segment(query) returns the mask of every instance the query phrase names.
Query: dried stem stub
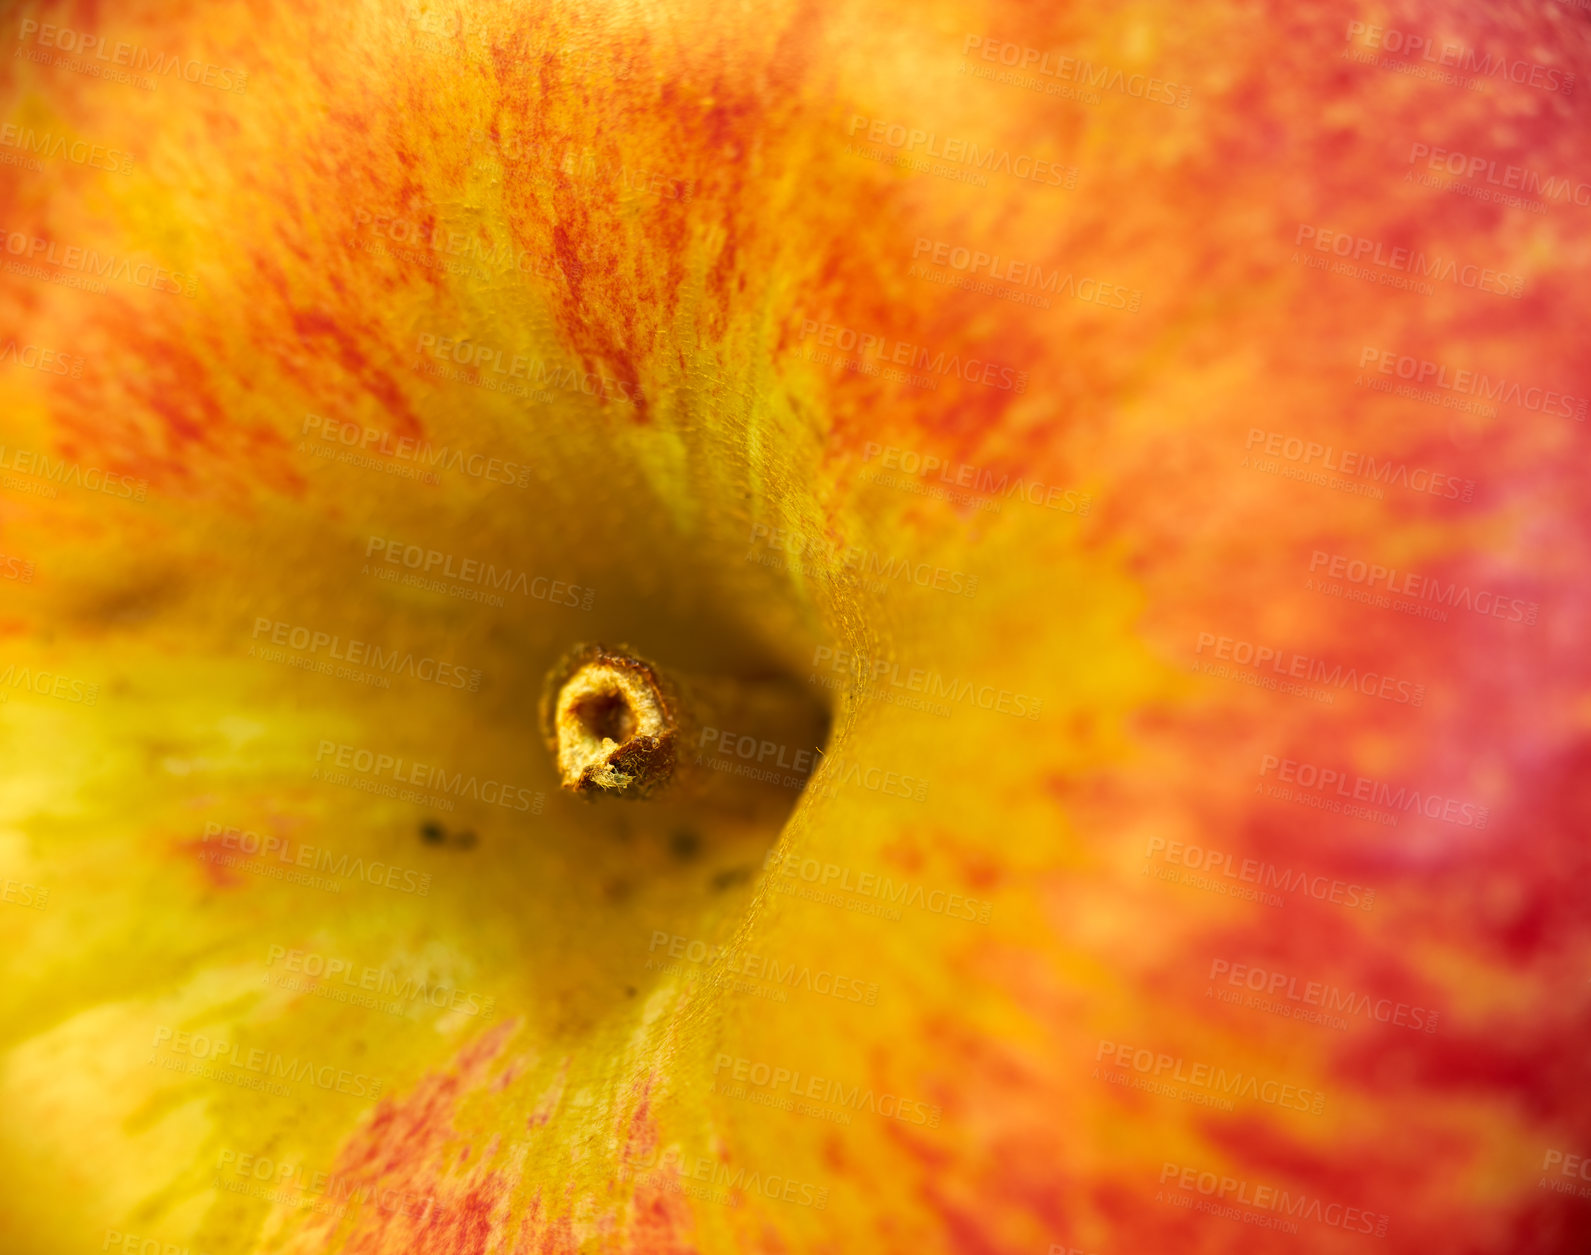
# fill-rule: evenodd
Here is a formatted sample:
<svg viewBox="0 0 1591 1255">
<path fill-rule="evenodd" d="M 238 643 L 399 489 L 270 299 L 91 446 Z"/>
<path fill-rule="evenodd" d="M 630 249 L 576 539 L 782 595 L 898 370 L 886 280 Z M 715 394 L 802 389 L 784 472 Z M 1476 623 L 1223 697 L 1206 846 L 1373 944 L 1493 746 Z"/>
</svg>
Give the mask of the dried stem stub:
<svg viewBox="0 0 1591 1255">
<path fill-rule="evenodd" d="M 563 788 L 589 798 L 646 799 L 666 790 L 670 796 L 743 795 L 750 788 L 762 793 L 772 773 L 741 772 L 734 775 L 704 766 L 711 756 L 703 750 L 727 739 L 779 747 L 779 761 L 803 761 L 809 771 L 825 731 L 825 715 L 805 690 L 793 682 L 700 675 L 663 669 L 626 646 L 587 644 L 572 649 L 548 674 L 541 705 L 542 727 Z"/>
</svg>

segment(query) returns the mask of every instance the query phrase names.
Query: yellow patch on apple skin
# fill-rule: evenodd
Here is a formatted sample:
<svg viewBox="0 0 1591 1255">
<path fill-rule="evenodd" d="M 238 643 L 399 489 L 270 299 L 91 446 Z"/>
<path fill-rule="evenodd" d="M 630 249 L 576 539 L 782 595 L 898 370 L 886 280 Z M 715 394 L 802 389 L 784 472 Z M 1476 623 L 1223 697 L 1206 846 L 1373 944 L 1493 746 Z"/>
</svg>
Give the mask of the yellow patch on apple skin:
<svg viewBox="0 0 1591 1255">
<path fill-rule="evenodd" d="M 1381 352 L 1586 396 L 1583 224 L 1569 211 L 1526 218 L 1396 181 L 1418 136 L 1556 171 L 1579 168 L 1572 96 L 1458 93 L 1343 61 L 1345 11 L 929 9 L 910 21 L 862 7 L 536 11 L 514 4 L 234 9 L 144 2 L 98 18 L 108 36 L 249 72 L 243 92 L 163 79 L 152 93 L 14 56 L 5 62 L 7 113 L 133 152 L 126 177 L 67 162 L 7 187 L 6 237 L 148 259 L 182 280 L 87 290 L 8 272 L 0 336 L 82 356 L 79 375 L 6 367 L 4 542 L 38 573 L 1 589 L 5 876 L 50 890 L 43 910 L 3 903 L 5 1059 L 4 1220 L 40 1251 L 97 1249 L 108 1229 L 208 1250 L 669 1249 L 1168 1250 L 1202 1241 L 1280 1250 L 1299 1241 L 1151 1203 L 1166 1162 L 1262 1181 L 1389 1215 L 1398 1248 L 1570 1249 L 1576 1200 L 1542 1199 L 1526 1167 L 1583 1121 L 1552 1077 L 1584 1034 L 1576 743 L 1584 737 L 1582 425 L 1530 408 L 1475 414 L 1382 390 Z M 823 762 L 782 829 L 706 822 L 685 807 L 601 818 L 560 799 L 531 714 L 539 677 L 574 639 L 633 639 L 687 667 L 762 666 L 804 679 L 835 715 Z M 1347 828 L 1255 792 L 1269 755 L 1490 804 L 1491 827 Z M 1202 999 L 1217 958 L 1441 1009 L 1441 1031 L 1422 1038 L 1365 1018 L 1341 1033 Z M 1536 635 L 1474 615 L 1439 628 L 1314 588 L 1339 555 L 1540 603 Z M 1522 275 L 1522 301 L 1448 286 L 1426 299 L 1296 262 L 1326 228 Z M 1224 636 L 1423 683 L 1423 714 L 1354 693 L 1296 702 L 1194 664 Z M 1188 86 L 1186 109 L 1107 89 L 1093 105 L 983 79 L 969 36 L 1081 56 Z M 901 166 L 875 121 L 1075 167 L 1075 188 L 975 181 Z M 1584 67 L 1584 48 L 1551 16 L 1435 7 L 1430 18 Z M 479 686 L 349 679 L 301 632 L 447 663 Z M 1141 1051 L 1173 1077 L 1205 1064 L 1309 1093 L 1302 1107 L 1140 1086 Z M 1290 440 L 1471 485 L 1454 497 L 1343 472 L 1313 483 Z M 1249 863 L 1377 893 L 1369 911 L 1292 888 L 1281 907 L 1230 893 Z M 432 788 L 436 772 L 508 786 L 524 810 Z M 250 1089 L 272 1057 L 311 1072 L 284 1096 Z M 1174 842 L 1224 869 L 1200 882 L 1163 857 Z M 478 835 L 473 848 L 423 842 L 425 822 Z M 444 1007 L 390 992 L 423 980 L 450 990 Z"/>
</svg>

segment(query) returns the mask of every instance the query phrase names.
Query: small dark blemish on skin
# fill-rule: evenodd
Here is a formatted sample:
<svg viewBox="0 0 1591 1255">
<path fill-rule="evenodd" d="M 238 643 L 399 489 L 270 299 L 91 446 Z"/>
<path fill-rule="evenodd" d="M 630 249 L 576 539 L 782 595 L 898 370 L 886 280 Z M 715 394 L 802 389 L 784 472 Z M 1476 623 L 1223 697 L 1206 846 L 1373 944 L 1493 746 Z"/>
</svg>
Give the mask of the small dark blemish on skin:
<svg viewBox="0 0 1591 1255">
<path fill-rule="evenodd" d="M 606 881 L 602 887 L 604 895 L 611 901 L 621 902 L 627 899 L 631 894 L 633 887 L 629 881 L 621 878 L 613 878 Z"/>
<path fill-rule="evenodd" d="M 438 845 L 446 844 L 461 849 L 473 849 L 477 842 L 477 837 L 472 830 L 464 830 L 455 834 L 450 837 L 445 828 L 439 823 L 433 820 L 427 820 L 420 825 L 420 837 L 429 844 Z"/>
<path fill-rule="evenodd" d="M 753 869 L 749 867 L 738 867 L 724 870 L 717 873 L 713 876 L 710 883 L 712 888 L 715 892 L 721 892 L 733 885 L 750 881 Z"/>
<path fill-rule="evenodd" d="M 670 849 L 675 858 L 682 862 L 690 862 L 700 853 L 701 839 L 695 831 L 688 829 L 680 829 L 673 833 L 670 840 Z"/>
<path fill-rule="evenodd" d="M 632 986 L 625 986 L 625 992 L 627 997 L 632 997 L 636 996 L 637 992 L 636 988 Z"/>
</svg>

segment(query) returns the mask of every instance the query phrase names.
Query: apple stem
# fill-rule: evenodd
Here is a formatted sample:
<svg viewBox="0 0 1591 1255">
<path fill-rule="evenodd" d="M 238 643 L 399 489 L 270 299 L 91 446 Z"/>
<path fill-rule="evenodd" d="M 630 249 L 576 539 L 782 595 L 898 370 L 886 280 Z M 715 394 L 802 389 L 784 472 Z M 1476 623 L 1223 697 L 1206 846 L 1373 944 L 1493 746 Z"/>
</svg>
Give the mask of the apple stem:
<svg viewBox="0 0 1591 1255">
<path fill-rule="evenodd" d="M 704 797 L 741 807 L 777 788 L 800 790 L 815 764 L 826 731 L 827 715 L 804 688 L 790 680 L 745 679 L 664 669 L 627 646 L 582 644 L 569 651 L 547 674 L 541 705 L 541 725 L 563 789 L 589 799 L 606 797 L 643 801 L 666 790 L 671 797 Z"/>
</svg>

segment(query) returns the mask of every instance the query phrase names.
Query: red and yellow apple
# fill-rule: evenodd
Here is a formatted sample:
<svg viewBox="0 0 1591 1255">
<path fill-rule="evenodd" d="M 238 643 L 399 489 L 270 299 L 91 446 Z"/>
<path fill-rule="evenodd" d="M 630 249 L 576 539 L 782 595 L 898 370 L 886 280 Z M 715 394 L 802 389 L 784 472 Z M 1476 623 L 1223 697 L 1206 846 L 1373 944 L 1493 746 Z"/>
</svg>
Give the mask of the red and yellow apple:
<svg viewBox="0 0 1591 1255">
<path fill-rule="evenodd" d="M 1570 1253 L 1591 1233 L 1587 859 L 1587 319 L 1586 13 L 1570 4 L 761 4 L 26 2 L 6 14 L 0 192 L 0 687 L 1 1231 L 22 1252 L 1432 1251 Z M 771 776 L 774 815 L 668 800 L 593 805 L 559 793 L 536 713 L 547 669 L 586 641 L 622 641 L 685 671 L 803 681 L 831 722 L 821 748 L 721 727 L 697 750 L 715 770 Z"/>
</svg>

